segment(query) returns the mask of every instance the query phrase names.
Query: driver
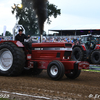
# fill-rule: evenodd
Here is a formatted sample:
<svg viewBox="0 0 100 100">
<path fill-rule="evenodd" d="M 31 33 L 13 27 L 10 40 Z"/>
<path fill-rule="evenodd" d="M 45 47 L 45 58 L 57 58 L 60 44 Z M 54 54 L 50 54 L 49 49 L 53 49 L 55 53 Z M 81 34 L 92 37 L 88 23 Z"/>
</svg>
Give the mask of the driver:
<svg viewBox="0 0 100 100">
<path fill-rule="evenodd" d="M 19 30 L 19 34 L 18 34 L 15 36 L 15 40 L 19 41 L 23 43 L 24 41 L 24 39 L 28 39 L 28 37 L 24 34 L 23 33 L 23 29 L 21 27 Z"/>
<path fill-rule="evenodd" d="M 22 44 L 26 47 L 24 48 L 28 49 L 28 50 L 31 54 L 31 48 L 28 42 L 24 42 L 24 39 L 28 39 L 28 37 L 24 34 L 23 33 L 23 28 L 21 28 L 18 30 L 19 32 L 20 33 L 15 36 L 15 40 L 18 41 L 22 42 Z"/>
<path fill-rule="evenodd" d="M 87 49 L 90 49 L 90 39 L 91 38 L 87 37 L 87 40 L 85 44 Z"/>
</svg>

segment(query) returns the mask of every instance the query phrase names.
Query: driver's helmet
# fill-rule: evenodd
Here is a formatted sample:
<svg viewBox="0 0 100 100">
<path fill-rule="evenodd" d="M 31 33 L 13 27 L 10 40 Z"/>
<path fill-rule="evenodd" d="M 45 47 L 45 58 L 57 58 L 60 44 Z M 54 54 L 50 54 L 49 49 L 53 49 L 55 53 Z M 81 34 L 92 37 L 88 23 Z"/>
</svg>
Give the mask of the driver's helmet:
<svg viewBox="0 0 100 100">
<path fill-rule="evenodd" d="M 20 26 L 18 31 L 20 32 L 21 30 L 23 33 L 23 28 L 21 27 Z"/>
</svg>

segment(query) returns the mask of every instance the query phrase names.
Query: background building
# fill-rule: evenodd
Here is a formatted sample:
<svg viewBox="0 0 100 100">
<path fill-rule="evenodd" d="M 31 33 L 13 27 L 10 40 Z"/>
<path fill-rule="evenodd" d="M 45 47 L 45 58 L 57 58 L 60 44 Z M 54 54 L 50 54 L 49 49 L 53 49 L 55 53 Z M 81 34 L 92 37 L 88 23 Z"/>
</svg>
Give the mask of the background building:
<svg viewBox="0 0 100 100">
<path fill-rule="evenodd" d="M 96 35 L 100 35 L 100 29 L 74 29 L 70 30 L 72 29 L 60 30 L 56 29 L 58 30 L 54 29 L 50 29 L 48 32 L 48 35 L 50 31 L 51 33 L 53 30 L 53 35 L 60 36 L 65 36 L 76 35 L 74 36 L 79 35 L 84 35 L 89 34 Z"/>
</svg>

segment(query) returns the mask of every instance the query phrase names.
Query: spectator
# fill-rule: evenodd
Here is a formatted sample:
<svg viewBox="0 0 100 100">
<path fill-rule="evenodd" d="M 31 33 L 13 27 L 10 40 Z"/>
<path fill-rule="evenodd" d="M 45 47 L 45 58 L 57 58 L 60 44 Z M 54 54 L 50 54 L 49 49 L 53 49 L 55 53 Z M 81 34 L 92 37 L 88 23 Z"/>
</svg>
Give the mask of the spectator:
<svg viewBox="0 0 100 100">
<path fill-rule="evenodd" d="M 30 36 L 30 35 L 28 35 L 27 37 L 29 40 Z"/>
<path fill-rule="evenodd" d="M 99 44 L 99 39 L 97 37 L 96 42 L 96 44 Z"/>
<path fill-rule="evenodd" d="M 46 38 L 44 36 L 42 42 L 46 42 Z"/>
</svg>

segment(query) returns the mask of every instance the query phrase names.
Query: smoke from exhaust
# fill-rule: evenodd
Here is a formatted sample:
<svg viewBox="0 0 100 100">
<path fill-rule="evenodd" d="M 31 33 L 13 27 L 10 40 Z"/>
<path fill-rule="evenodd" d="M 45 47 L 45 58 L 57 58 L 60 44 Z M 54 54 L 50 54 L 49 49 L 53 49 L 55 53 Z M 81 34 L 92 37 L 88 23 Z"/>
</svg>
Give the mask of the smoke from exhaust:
<svg viewBox="0 0 100 100">
<path fill-rule="evenodd" d="M 33 2 L 33 7 L 38 17 L 38 21 L 40 33 L 40 35 L 42 35 L 44 28 L 44 23 L 47 17 L 47 7 L 46 6 L 47 0 L 32 0 Z"/>
<path fill-rule="evenodd" d="M 33 9 L 35 10 L 36 14 L 38 17 L 38 22 L 40 34 L 42 36 L 44 28 L 44 23 L 47 17 L 47 5 L 46 5 L 48 0 L 25 0 L 28 2 L 33 2 Z M 41 38 L 42 38 L 41 36 L 40 41 L 42 41 Z M 23 0 L 23 2 L 24 2 L 24 1 Z"/>
</svg>

